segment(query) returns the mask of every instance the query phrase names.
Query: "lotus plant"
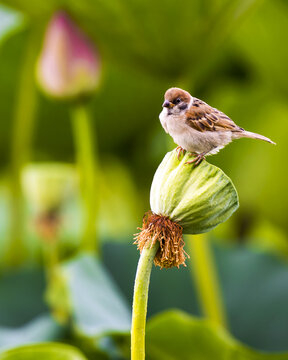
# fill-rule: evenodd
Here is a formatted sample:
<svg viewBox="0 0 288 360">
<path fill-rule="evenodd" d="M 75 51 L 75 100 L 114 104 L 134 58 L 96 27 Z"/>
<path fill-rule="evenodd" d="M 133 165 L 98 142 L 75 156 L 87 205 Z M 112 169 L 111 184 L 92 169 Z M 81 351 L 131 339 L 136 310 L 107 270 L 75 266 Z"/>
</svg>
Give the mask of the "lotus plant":
<svg viewBox="0 0 288 360">
<path fill-rule="evenodd" d="M 98 160 L 95 143 L 95 132 L 87 102 L 99 86 L 101 71 L 100 55 L 93 43 L 66 12 L 58 11 L 52 17 L 47 27 L 43 43 L 43 47 L 38 59 L 36 70 L 37 78 L 40 87 L 48 96 L 61 100 L 70 100 L 72 125 L 74 134 L 77 161 L 81 176 L 81 185 L 83 204 L 84 222 L 81 246 L 84 251 L 93 251 L 98 249 L 97 232 L 96 225 L 99 206 L 99 197 L 97 193 L 99 173 Z"/>
<path fill-rule="evenodd" d="M 46 269 L 48 284 L 46 292 L 46 299 L 50 306 L 55 317 L 61 322 L 65 322 L 68 317 L 68 310 L 63 305 L 59 306 L 59 302 L 56 296 L 63 297 L 63 293 L 56 292 L 55 289 L 61 289 L 62 279 L 61 273 L 58 268 L 60 259 L 59 258 L 59 230 L 62 222 L 61 213 L 61 209 L 65 202 L 77 192 L 78 186 L 78 174 L 73 164 L 49 162 L 47 163 L 31 163 L 25 166 L 22 173 L 22 184 L 23 192 L 32 210 L 35 215 L 33 224 L 37 234 L 42 241 L 43 256 Z"/>
<path fill-rule="evenodd" d="M 208 232 L 229 218 L 238 207 L 238 196 L 235 188 L 230 179 L 218 168 L 204 161 L 196 167 L 186 164 L 189 158 L 187 153 L 179 162 L 176 149 L 174 150 L 166 155 L 155 173 L 150 192 L 150 202 L 151 210 L 143 217 L 143 224 L 135 238 L 141 254 L 138 265 L 135 282 L 134 293 L 131 338 L 131 360 L 143 360 L 145 356 L 145 328 L 147 308 L 149 280 L 153 262 L 162 268 L 170 268 L 176 266 L 185 265 L 185 260 L 188 256 L 184 249 L 183 234 L 198 234 Z"/>
</svg>

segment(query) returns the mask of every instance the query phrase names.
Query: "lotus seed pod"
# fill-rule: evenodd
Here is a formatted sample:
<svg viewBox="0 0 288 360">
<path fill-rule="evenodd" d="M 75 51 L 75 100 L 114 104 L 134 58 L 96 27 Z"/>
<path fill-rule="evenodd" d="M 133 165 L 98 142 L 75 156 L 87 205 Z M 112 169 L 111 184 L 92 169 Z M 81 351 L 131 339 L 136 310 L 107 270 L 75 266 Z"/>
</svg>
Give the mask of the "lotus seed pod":
<svg viewBox="0 0 288 360">
<path fill-rule="evenodd" d="M 29 164 L 23 169 L 22 176 L 22 185 L 25 196 L 33 208 L 35 208 L 36 212 L 40 214 L 45 214 L 50 213 L 59 208 L 67 198 L 73 194 L 76 190 L 78 180 L 76 171 L 73 165 L 62 163 L 41 163 L 37 164 Z"/>
<path fill-rule="evenodd" d="M 81 97 L 91 93 L 95 90 L 99 83 L 100 73 L 100 59 L 98 53 L 93 45 L 65 12 L 59 11 L 53 16 L 48 25 L 45 36 L 42 50 L 38 60 L 36 72 L 38 82 L 44 92 L 53 97 L 58 98 L 68 98 Z"/>
<path fill-rule="evenodd" d="M 187 163 L 190 159 L 189 154 L 185 154 L 181 160 L 178 159 L 176 149 L 166 155 L 155 173 L 150 192 L 150 199 L 151 211 L 145 214 L 140 232 L 135 235 L 135 241 L 141 253 L 144 248 L 151 247 L 159 243 L 159 248 L 154 259 L 155 265 L 168 268 L 185 264 L 185 260 L 188 256 L 184 249 L 183 233 L 190 234 L 197 234 L 209 231 L 229 218 L 238 207 L 238 196 L 235 188 L 230 179 L 218 168 L 204 161 L 197 166 Z"/>
<path fill-rule="evenodd" d="M 203 161 L 197 166 L 185 163 L 191 159 L 188 152 L 178 161 L 176 149 L 166 154 L 166 155 L 155 173 L 151 188 L 150 197 L 150 203 L 152 212 L 159 215 L 167 216 L 173 221 L 182 226 L 184 234 L 197 234 L 207 232 L 211 230 L 221 223 L 227 220 L 239 206 L 237 192 L 231 180 L 225 175 L 223 171 L 215 166 Z"/>
</svg>

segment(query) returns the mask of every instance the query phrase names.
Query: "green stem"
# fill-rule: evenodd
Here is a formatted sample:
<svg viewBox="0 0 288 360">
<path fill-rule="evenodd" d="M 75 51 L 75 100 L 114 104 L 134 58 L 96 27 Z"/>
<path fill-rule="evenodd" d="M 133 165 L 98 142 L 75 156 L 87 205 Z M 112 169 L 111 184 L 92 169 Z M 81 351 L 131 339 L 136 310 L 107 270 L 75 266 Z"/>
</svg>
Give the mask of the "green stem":
<svg viewBox="0 0 288 360">
<path fill-rule="evenodd" d="M 191 256 L 191 262 L 190 260 L 191 268 L 193 265 L 193 270 L 195 281 L 203 311 L 207 318 L 227 328 L 227 323 L 222 300 L 220 288 L 217 277 L 217 273 L 213 259 L 213 257 L 206 234 L 200 234 L 202 235 L 188 236 Z"/>
<path fill-rule="evenodd" d="M 145 360 L 145 332 L 148 296 L 148 292 L 151 272 L 153 261 L 159 246 L 159 241 L 150 248 L 145 248 L 142 252 L 138 264 L 134 287 L 133 306 L 132 318 L 131 337 L 131 360 Z"/>
<path fill-rule="evenodd" d="M 58 240 L 60 240 L 56 238 L 54 239 L 49 239 L 48 243 L 46 239 L 42 239 L 43 243 L 43 255 L 45 267 L 49 278 L 53 273 L 59 262 L 58 245 Z"/>
<path fill-rule="evenodd" d="M 98 232 L 96 224 L 99 210 L 99 172 L 98 157 L 96 156 L 95 135 L 93 138 L 94 130 L 92 127 L 91 115 L 85 102 L 77 102 L 72 108 L 72 118 L 74 134 L 74 138 L 76 149 L 76 154 L 79 171 L 81 179 L 82 194 L 84 205 L 84 220 L 82 240 L 80 247 L 83 251 L 86 251 L 99 253 L 99 247 Z"/>
<path fill-rule="evenodd" d="M 10 227 L 9 242 L 6 257 L 6 261 L 11 265 L 16 265 L 21 263 L 25 257 L 23 238 L 23 212 L 22 208 L 21 171 L 23 166 L 28 160 L 30 156 L 37 100 L 34 77 L 34 70 L 37 53 L 38 31 L 33 31 L 36 29 L 31 29 L 28 40 L 26 51 L 21 61 L 22 66 L 18 88 L 18 95 L 15 106 L 15 112 L 13 124 L 12 135 L 11 162 L 11 202 Z"/>
<path fill-rule="evenodd" d="M 50 241 L 48 244 L 47 239 L 42 239 L 43 243 L 43 256 L 45 267 L 46 273 L 46 277 L 47 285 L 45 293 L 45 299 L 49 305 L 54 318 L 61 324 L 66 324 L 68 320 L 69 316 L 68 306 L 65 301 L 65 287 L 63 284 L 63 279 L 59 259 L 59 238 L 56 237 L 48 240 Z"/>
</svg>

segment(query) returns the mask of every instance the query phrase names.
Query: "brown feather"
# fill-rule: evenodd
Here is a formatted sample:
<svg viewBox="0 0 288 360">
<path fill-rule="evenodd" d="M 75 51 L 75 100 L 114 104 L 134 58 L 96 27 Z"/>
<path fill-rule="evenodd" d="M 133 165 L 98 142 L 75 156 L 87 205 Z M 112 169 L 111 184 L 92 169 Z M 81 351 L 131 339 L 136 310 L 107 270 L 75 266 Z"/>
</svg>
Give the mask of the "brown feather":
<svg viewBox="0 0 288 360">
<path fill-rule="evenodd" d="M 202 132 L 207 131 L 233 131 L 237 132 L 240 131 L 240 132 L 244 130 L 238 126 L 226 115 L 222 112 L 210 106 L 204 102 L 196 98 L 194 98 L 193 104 L 187 112 L 186 115 L 186 123 L 194 129 Z M 194 103 L 198 105 L 194 107 Z"/>
</svg>

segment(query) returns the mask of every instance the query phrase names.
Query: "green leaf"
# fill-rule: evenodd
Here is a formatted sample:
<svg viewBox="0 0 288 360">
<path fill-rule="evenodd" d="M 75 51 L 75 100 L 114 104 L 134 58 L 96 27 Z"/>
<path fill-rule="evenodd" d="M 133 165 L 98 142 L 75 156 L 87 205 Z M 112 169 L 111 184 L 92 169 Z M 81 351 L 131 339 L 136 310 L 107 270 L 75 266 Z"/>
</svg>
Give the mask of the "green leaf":
<svg viewBox="0 0 288 360">
<path fill-rule="evenodd" d="M 284 91 L 287 91 L 287 82 L 283 74 L 283 65 L 287 63 L 288 59 L 288 55 L 287 48 L 282 46 L 284 33 L 286 35 L 288 30 L 287 15 L 287 1 L 270 2 L 266 0 L 261 7 L 261 11 L 255 13 L 254 18 L 248 18 L 245 24 L 235 35 L 235 45 L 237 42 L 239 50 L 249 59 L 250 66 L 254 66 L 254 74 L 260 74 L 268 83 L 261 87 L 267 90 L 272 88 L 278 96 Z M 268 23 L 272 19 L 276 20 L 272 28 Z M 266 50 L 268 45 L 269 51 Z M 275 53 L 278 56 L 275 58 Z"/>
<path fill-rule="evenodd" d="M 69 2 L 65 1 L 63 6 L 97 42 L 105 55 L 118 63 L 136 65 L 158 77 L 163 76 L 176 79 L 183 78 L 188 69 L 195 76 L 199 66 L 210 61 L 215 58 L 215 46 L 222 43 L 231 33 L 248 11 L 258 1 L 252 0 L 244 2 L 237 0 L 228 2 L 224 0 L 217 1 L 217 4 L 204 4 L 200 0 L 196 1 L 183 0 L 180 7 L 175 6 L 173 2 L 162 0 L 156 2 L 152 0 L 141 2 L 130 0 L 123 1 L 117 0 L 110 0 L 109 2 L 88 0 L 82 1 L 73 0 Z M 5 4 L 16 8 L 37 19 L 46 19 L 55 11 L 59 10 L 58 0 L 50 0 L 43 3 L 26 0 L 4 0 Z M 171 57 L 171 52 L 178 55 Z M 200 46 L 202 51 L 196 51 Z M 188 47 L 187 44 L 194 44 Z"/>
<path fill-rule="evenodd" d="M 14 346 L 19 345 L 38 342 L 48 341 L 52 341 L 61 338 L 63 335 L 63 329 L 50 315 L 46 314 L 40 316 L 23 326 L 16 328 L 0 327 L 0 348 L 6 348 Z"/>
<path fill-rule="evenodd" d="M 288 354 L 266 354 L 254 351 L 236 341 L 224 330 L 217 325 L 206 320 L 199 320 L 179 311 L 169 311 L 151 318 L 147 324 L 146 343 L 147 360 L 195 360 L 193 359 L 202 360 L 261 360 L 288 360 Z"/>
<path fill-rule="evenodd" d="M 40 315 L 47 312 L 47 306 L 43 299 L 43 294 L 45 287 L 44 271 L 36 268 L 23 268 L 21 269 L 2 272 L 0 280 L 0 291 L 1 295 L 0 300 L 0 325 L 10 327 L 23 326 L 33 319 Z"/>
<path fill-rule="evenodd" d="M 98 259 L 90 255 L 80 255 L 63 266 L 64 275 L 67 281 L 68 296 L 71 307 L 72 315 L 76 330 L 81 335 L 85 337 L 95 338 L 112 333 L 125 333 L 129 331 L 131 322 L 130 310 L 118 289 L 111 278 Z"/>
<path fill-rule="evenodd" d="M 8 350 L 0 354 L 0 360 L 33 360 L 37 359 L 46 360 L 87 360 L 87 358 L 77 349 L 71 346 L 62 344 L 54 343 L 45 343 L 41 344 L 24 346 Z"/>
<path fill-rule="evenodd" d="M 65 331 L 64 327 L 60 326 L 50 315 L 46 304 L 44 303 L 43 296 L 45 285 L 44 273 L 36 268 L 24 268 L 7 272 L 3 272 L 0 281 L 0 290 L 1 294 L 0 301 L 0 348 L 5 348 L 18 345 L 35 342 L 39 342 L 56 340 L 63 337 Z"/>
</svg>

